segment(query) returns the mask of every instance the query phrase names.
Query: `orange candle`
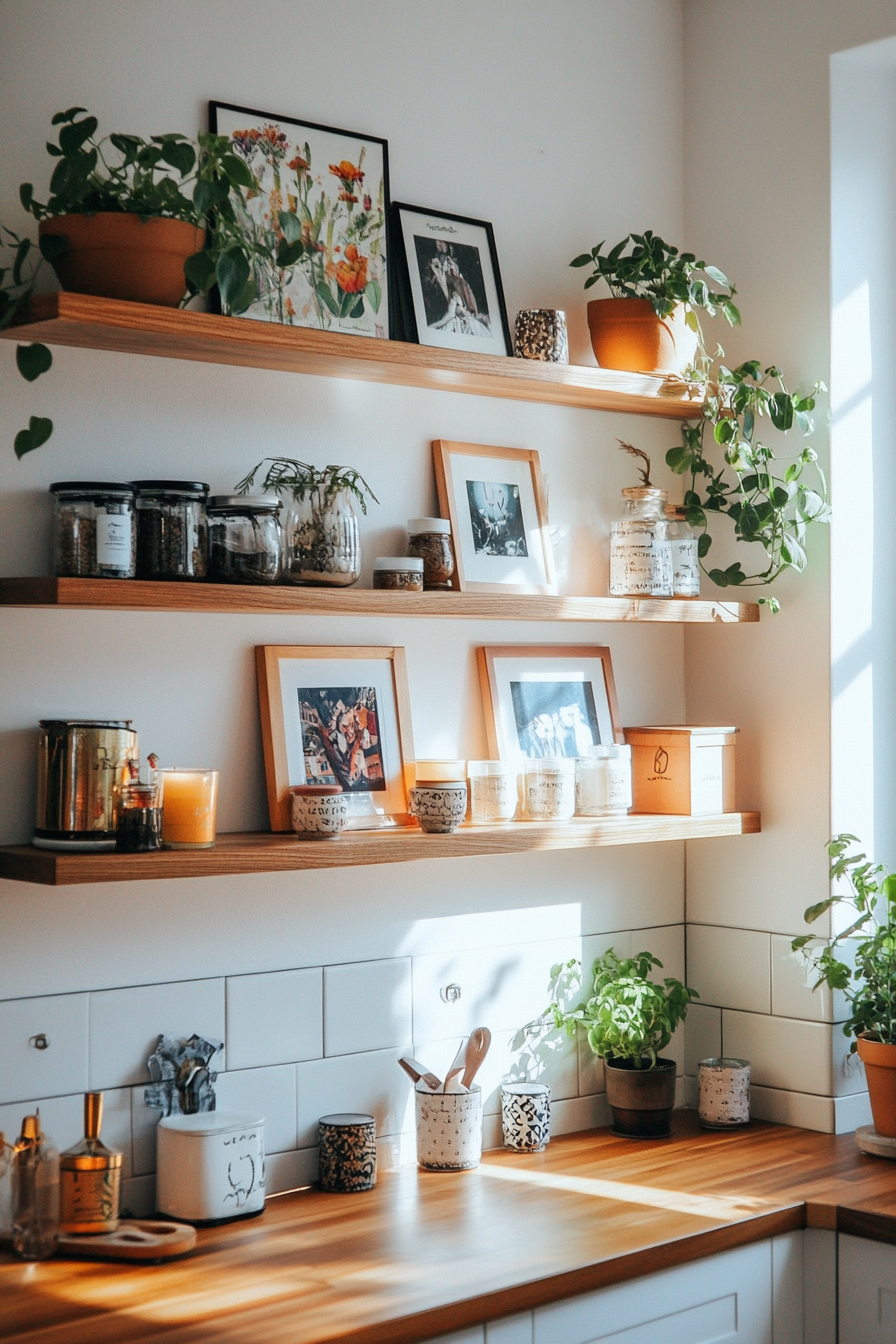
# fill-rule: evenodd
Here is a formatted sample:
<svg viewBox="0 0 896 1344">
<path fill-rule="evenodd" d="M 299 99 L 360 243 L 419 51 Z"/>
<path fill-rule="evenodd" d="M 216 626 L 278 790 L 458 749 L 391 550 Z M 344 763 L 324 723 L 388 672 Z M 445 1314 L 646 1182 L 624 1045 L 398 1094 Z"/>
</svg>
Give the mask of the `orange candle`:
<svg viewBox="0 0 896 1344">
<path fill-rule="evenodd" d="M 219 774 L 217 770 L 170 768 L 163 770 L 162 823 L 162 838 L 164 846 L 176 849 L 213 847 L 215 840 L 217 795 Z"/>
</svg>

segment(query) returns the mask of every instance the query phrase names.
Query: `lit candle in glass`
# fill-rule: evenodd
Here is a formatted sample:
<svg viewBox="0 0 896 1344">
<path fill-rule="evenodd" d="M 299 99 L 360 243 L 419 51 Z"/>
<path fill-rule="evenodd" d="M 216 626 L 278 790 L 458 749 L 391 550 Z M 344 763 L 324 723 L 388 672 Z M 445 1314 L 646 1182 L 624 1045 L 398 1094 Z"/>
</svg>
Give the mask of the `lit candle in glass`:
<svg viewBox="0 0 896 1344">
<path fill-rule="evenodd" d="M 205 848 L 214 846 L 216 830 L 216 811 L 219 774 L 218 770 L 202 769 L 169 768 L 163 770 L 162 825 L 162 839 L 165 846 L 174 849 Z"/>
</svg>

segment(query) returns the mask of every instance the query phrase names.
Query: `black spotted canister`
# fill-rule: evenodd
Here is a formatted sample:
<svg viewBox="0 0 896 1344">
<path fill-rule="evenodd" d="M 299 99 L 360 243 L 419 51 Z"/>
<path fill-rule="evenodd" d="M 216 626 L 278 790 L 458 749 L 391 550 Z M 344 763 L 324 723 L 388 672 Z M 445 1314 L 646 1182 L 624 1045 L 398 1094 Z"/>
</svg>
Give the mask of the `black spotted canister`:
<svg viewBox="0 0 896 1344">
<path fill-rule="evenodd" d="M 319 1173 L 320 1185 L 323 1190 L 336 1193 L 353 1193 L 366 1191 L 375 1187 L 377 1171 L 376 1142 L 376 1125 L 374 1117 L 359 1113 L 339 1113 L 322 1117 L 319 1122 Z"/>
</svg>

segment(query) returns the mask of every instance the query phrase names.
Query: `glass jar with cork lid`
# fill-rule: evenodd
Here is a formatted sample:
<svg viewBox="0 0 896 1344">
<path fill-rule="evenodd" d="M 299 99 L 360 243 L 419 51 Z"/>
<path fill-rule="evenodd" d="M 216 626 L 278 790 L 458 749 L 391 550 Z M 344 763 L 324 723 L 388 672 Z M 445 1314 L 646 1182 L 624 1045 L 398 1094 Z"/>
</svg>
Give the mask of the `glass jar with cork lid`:
<svg viewBox="0 0 896 1344">
<path fill-rule="evenodd" d="M 643 484 L 622 489 L 624 505 L 622 517 L 611 524 L 610 547 L 610 595 L 614 597 L 671 597 L 673 592 L 671 550 L 667 532 L 666 514 L 667 492 L 653 486 L 650 480 L 650 458 L 640 450 L 620 441 L 620 448 L 645 461 L 646 467 L 638 468 Z"/>
</svg>

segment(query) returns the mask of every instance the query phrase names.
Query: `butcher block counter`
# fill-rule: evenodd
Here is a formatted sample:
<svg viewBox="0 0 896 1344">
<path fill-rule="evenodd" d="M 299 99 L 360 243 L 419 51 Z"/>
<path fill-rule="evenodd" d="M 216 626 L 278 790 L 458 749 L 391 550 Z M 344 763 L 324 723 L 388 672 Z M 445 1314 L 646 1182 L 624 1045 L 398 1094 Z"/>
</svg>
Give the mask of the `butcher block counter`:
<svg viewBox="0 0 896 1344">
<path fill-rule="evenodd" d="M 702 1132 L 691 1113 L 677 1113 L 673 1139 L 638 1143 L 598 1130 L 555 1139 L 543 1154 L 523 1155 L 499 1149 L 486 1154 L 477 1171 L 431 1174 L 412 1167 L 382 1174 L 373 1193 L 332 1196 L 313 1189 L 273 1198 L 261 1218 L 200 1231 L 197 1251 L 189 1258 L 156 1267 L 56 1259 L 28 1265 L 0 1253 L 0 1338 L 7 1344 L 115 1344 L 119 1341 L 162 1341 L 166 1344 L 307 1344 L 335 1340 L 364 1344 L 400 1344 L 428 1339 L 807 1226 L 833 1229 L 896 1243 L 896 1165 L 859 1154 L 851 1135 L 836 1137 L 760 1122 L 739 1133 Z"/>
</svg>

